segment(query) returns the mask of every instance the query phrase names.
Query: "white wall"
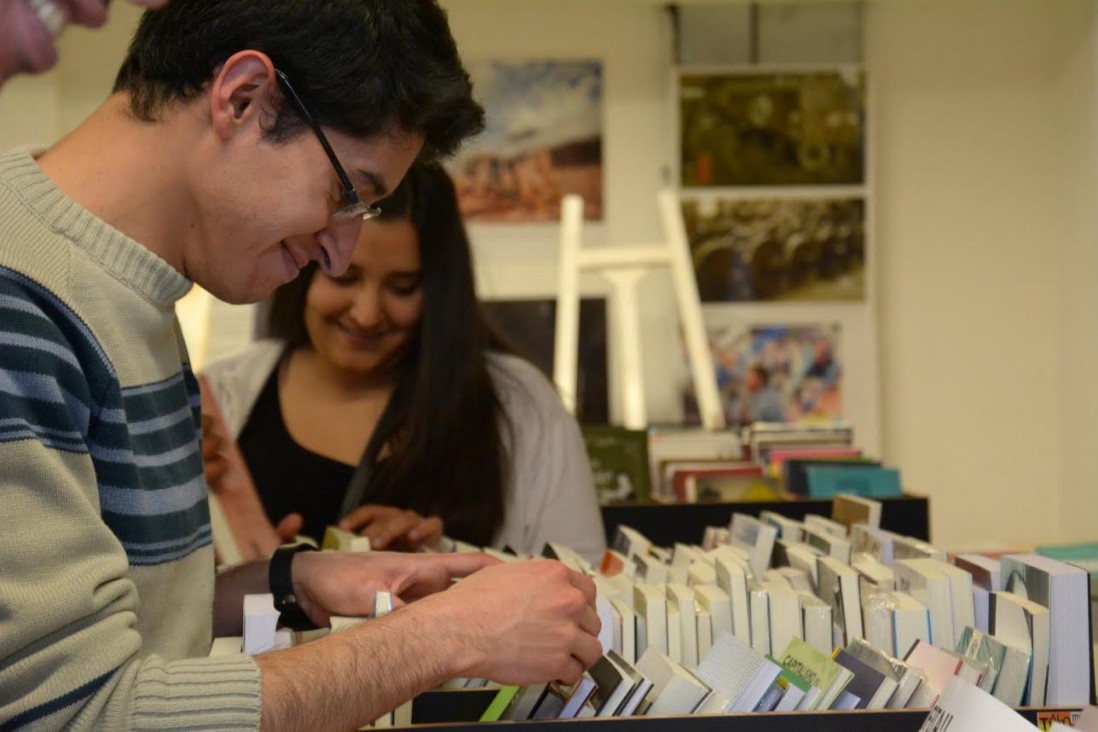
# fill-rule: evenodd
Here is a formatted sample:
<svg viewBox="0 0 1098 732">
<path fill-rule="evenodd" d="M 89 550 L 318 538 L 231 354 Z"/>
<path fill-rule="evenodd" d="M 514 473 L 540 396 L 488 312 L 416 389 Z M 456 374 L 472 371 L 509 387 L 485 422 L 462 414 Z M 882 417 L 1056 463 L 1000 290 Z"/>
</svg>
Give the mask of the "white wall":
<svg viewBox="0 0 1098 732">
<path fill-rule="evenodd" d="M 885 455 L 902 468 L 909 488 L 932 496 L 933 537 L 952 547 L 1095 537 L 1093 491 L 1098 432 L 1094 408 L 1096 297 L 1094 207 L 1094 7 L 1088 0 L 1049 3 L 1032 0 L 921 0 L 917 2 L 871 4 L 867 21 L 868 60 L 876 88 L 879 278 Z"/>
<path fill-rule="evenodd" d="M 867 56 L 875 90 L 877 253 L 884 457 L 901 468 L 911 489 L 931 495 L 933 538 L 944 547 L 1098 538 L 1098 290 L 1098 228 L 1095 184 L 1098 82 L 1094 0 L 877 0 L 867 8 Z M 444 0 L 466 57 L 595 56 L 604 60 L 606 105 L 605 118 L 606 224 L 591 237 L 606 244 L 647 241 L 660 234 L 653 201 L 668 165 L 670 40 L 662 11 L 655 4 L 583 0 Z M 112 26 L 98 35 L 74 30 L 65 35 L 61 70 L 45 77 L 12 81 L 0 92 L 0 146 L 56 139 L 105 97 L 135 16 L 125 3 L 114 3 Z M 483 293 L 495 296 L 550 294 L 555 282 L 556 231 L 474 229 Z M 673 333 L 669 280 L 654 276 L 644 289 L 650 334 Z M 666 377 L 652 387 L 652 415 L 675 410 Z M 665 364 L 674 342 L 646 340 L 646 361 Z"/>
</svg>

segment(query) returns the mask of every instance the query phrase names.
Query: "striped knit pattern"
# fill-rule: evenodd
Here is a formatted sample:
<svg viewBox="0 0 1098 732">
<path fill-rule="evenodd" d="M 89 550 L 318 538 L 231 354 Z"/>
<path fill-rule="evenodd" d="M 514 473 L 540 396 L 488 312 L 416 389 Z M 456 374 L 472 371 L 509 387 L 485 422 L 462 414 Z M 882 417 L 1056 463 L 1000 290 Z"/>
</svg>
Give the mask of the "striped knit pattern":
<svg viewBox="0 0 1098 732">
<path fill-rule="evenodd" d="M 0 729 L 256 729 L 259 721 L 259 676 L 250 658 L 208 659 L 213 605 L 213 567 L 209 516 L 200 445 L 199 392 L 174 315 L 174 305 L 191 284 L 165 262 L 78 206 L 48 180 L 27 152 L 0 155 L 0 498 L 4 507 L 0 517 Z"/>
</svg>

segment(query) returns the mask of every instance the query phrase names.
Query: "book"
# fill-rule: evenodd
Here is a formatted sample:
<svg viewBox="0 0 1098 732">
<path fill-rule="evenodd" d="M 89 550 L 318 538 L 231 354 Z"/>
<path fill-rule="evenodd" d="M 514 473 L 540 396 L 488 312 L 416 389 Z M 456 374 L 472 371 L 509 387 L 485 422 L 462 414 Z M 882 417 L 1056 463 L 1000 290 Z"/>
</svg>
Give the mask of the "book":
<svg viewBox="0 0 1098 732">
<path fill-rule="evenodd" d="M 784 649 L 792 639 L 804 639 L 801 605 L 798 593 L 785 582 L 772 582 L 764 580 L 762 584 L 767 590 L 769 595 L 769 615 L 770 645 L 771 649 Z"/>
<path fill-rule="evenodd" d="M 953 678 L 944 689 L 921 728 L 919 732 L 986 732 L 991 729 L 997 732 L 1034 732 L 1037 728 L 1016 712 L 998 700 L 963 679 Z"/>
<path fill-rule="evenodd" d="M 928 608 L 930 616 L 930 643 L 940 648 L 949 649 L 956 647 L 957 635 L 954 630 L 954 617 L 950 578 L 938 570 L 937 565 L 927 563 L 925 559 L 897 559 L 894 566 L 897 588 L 909 594 Z"/>
<path fill-rule="evenodd" d="M 884 505 L 879 500 L 843 493 L 837 493 L 833 499 L 831 519 L 845 526 L 849 530 L 856 525 L 865 525 L 875 528 L 879 528 Z"/>
<path fill-rule="evenodd" d="M 903 495 L 899 471 L 893 468 L 857 466 L 846 465 L 826 466 L 816 465 L 807 467 L 805 471 L 805 481 L 808 498 L 821 499 L 831 498 L 840 493 L 846 493 L 876 499 L 901 497 Z"/>
<path fill-rule="evenodd" d="M 482 722 L 494 722 L 500 720 L 513 703 L 522 687 L 515 685 L 505 685 L 499 689 L 489 705 L 482 714 L 478 720 Z"/>
<path fill-rule="evenodd" d="M 705 683 L 731 701 L 728 712 L 748 712 L 753 711 L 776 680 L 781 669 L 778 665 L 755 651 L 731 634 L 725 633 L 714 640 L 713 646 L 697 668 L 696 674 Z"/>
<path fill-rule="evenodd" d="M 819 557 L 827 555 L 823 551 L 805 543 L 779 540 L 775 543 L 774 566 L 787 566 L 807 572 L 814 587 L 818 585 L 818 578 L 817 561 Z"/>
<path fill-rule="evenodd" d="M 623 600 L 612 598 L 610 602 L 614 610 L 621 619 L 620 648 L 614 648 L 627 663 L 634 663 L 637 657 L 637 617 L 631 606 Z"/>
<path fill-rule="evenodd" d="M 678 623 L 681 651 L 678 660 L 688 668 L 695 668 L 699 660 L 695 591 L 684 584 L 670 583 L 665 586 L 665 591 L 667 596 L 669 629 L 671 622 L 671 607 L 676 609 L 676 619 Z"/>
<path fill-rule="evenodd" d="M 661 715 L 682 715 L 692 713 L 695 709 L 710 692 L 711 688 L 694 674 L 662 653 L 649 649 L 637 663 L 637 671 L 653 682 L 649 695 L 651 703 L 646 712 L 648 716 Z"/>
<path fill-rule="evenodd" d="M 892 569 L 878 561 L 868 554 L 856 554 L 852 556 L 851 565 L 863 577 L 869 582 L 883 589 L 890 590 L 895 588 L 895 575 Z"/>
<path fill-rule="evenodd" d="M 978 554 L 961 554 L 953 557 L 954 565 L 968 572 L 973 577 L 973 585 L 981 587 L 990 592 L 1002 590 L 1001 571 L 1001 565 L 1000 560 Z"/>
<path fill-rule="evenodd" d="M 694 587 L 696 600 L 699 607 L 709 613 L 711 622 L 711 635 L 714 640 L 725 632 L 732 633 L 733 627 L 731 603 L 727 593 L 716 585 L 702 585 Z M 747 627 L 749 634 L 750 630 L 749 623 Z"/>
<path fill-rule="evenodd" d="M 892 656 L 896 654 L 894 643 L 895 632 L 894 627 L 894 619 L 895 600 L 891 591 L 879 587 L 863 579 L 859 587 L 863 621 L 864 641 Z"/>
<path fill-rule="evenodd" d="M 617 503 L 645 502 L 651 499 L 651 480 L 649 463 L 648 434 L 646 430 L 634 430 L 612 426 L 581 425 L 581 431 L 592 472 L 599 503 L 605 505 Z"/>
<path fill-rule="evenodd" d="M 555 717 L 559 719 L 570 719 L 578 717 L 582 708 L 586 705 L 596 688 L 595 682 L 588 674 L 584 674 L 577 682 L 567 689 L 565 698 L 564 703 Z"/>
<path fill-rule="evenodd" d="M 1090 615 L 1090 584 L 1088 572 L 1082 568 L 1044 556 L 1029 554 L 1004 556 L 1001 560 L 1004 588 L 1028 598 L 1047 608 L 1050 614 L 1051 628 L 1046 703 L 1057 706 L 1066 705 L 1083 706 L 1091 701 L 1093 693 L 1092 646 Z M 1034 664 L 1038 660 L 1035 649 Z"/>
<path fill-rule="evenodd" d="M 831 606 L 835 625 L 842 633 L 841 645 L 845 646 L 856 638 L 864 638 L 861 609 L 859 578 L 858 573 L 851 567 L 832 557 L 820 557 L 817 562 L 819 579 L 817 585 L 819 597 Z"/>
<path fill-rule="evenodd" d="M 849 564 L 852 556 L 852 544 L 846 539 L 822 530 L 806 523 L 803 533 L 805 542 L 825 555 L 830 556 L 845 564 Z"/>
<path fill-rule="evenodd" d="M 624 705 L 640 678 L 640 674 L 618 654 L 611 650 L 602 657 L 588 670 L 588 674 L 595 683 L 596 687 L 589 700 L 598 717 L 615 716 Z"/>
<path fill-rule="evenodd" d="M 647 554 L 653 543 L 640 532 L 629 526 L 620 523 L 616 528 L 615 535 L 609 548 L 623 557 L 628 562 L 634 556 Z"/>
<path fill-rule="evenodd" d="M 896 689 L 892 696 L 886 703 L 885 708 L 903 708 L 923 679 L 922 675 L 916 670 L 909 667 L 903 662 L 898 660 L 863 640 L 856 640 L 845 648 L 847 653 L 896 682 Z"/>
<path fill-rule="evenodd" d="M 744 642 L 751 643 L 751 630 L 747 584 L 748 571 L 742 559 L 735 554 L 731 547 L 723 546 L 714 550 L 712 555 L 716 584 L 728 597 L 731 622 L 730 630 Z M 714 638 L 718 635 L 720 630 L 714 621 Z"/>
<path fill-rule="evenodd" d="M 897 681 L 870 666 L 854 656 L 844 649 L 839 649 L 832 660 L 852 672 L 853 677 L 845 690 L 860 698 L 855 708 L 862 709 L 884 709 L 898 686 Z"/>
<path fill-rule="evenodd" d="M 881 467 L 881 463 L 865 458 L 837 459 L 803 459 L 791 458 L 784 462 L 782 473 L 782 484 L 785 491 L 790 494 L 801 497 L 809 497 L 807 472 L 811 467 L 840 467 L 851 470 L 870 469 L 876 469 Z"/>
<path fill-rule="evenodd" d="M 773 485 L 764 475 L 762 467 L 752 462 L 720 460 L 716 461 L 691 462 L 671 461 L 662 464 L 662 479 L 668 499 L 677 503 L 759 501 L 777 500 L 777 493 Z"/>
<path fill-rule="evenodd" d="M 955 677 L 962 667 L 962 660 L 954 654 L 923 641 L 917 641 L 903 659 L 906 664 L 923 672 L 925 678 L 924 685 L 933 697 L 929 703 L 932 707 L 937 699 Z"/>
<path fill-rule="evenodd" d="M 803 523 L 807 528 L 822 532 L 827 535 L 843 539 L 848 537 L 849 529 L 847 525 L 818 514 L 807 514 L 804 518 Z"/>
<path fill-rule="evenodd" d="M 327 551 L 350 552 L 367 552 L 371 550 L 371 546 L 369 537 L 357 535 L 353 532 L 344 530 L 334 526 L 326 526 L 321 548 Z"/>
<path fill-rule="evenodd" d="M 798 597 L 801 609 L 804 640 L 808 645 L 823 654 L 830 655 L 833 649 L 833 614 L 831 606 L 813 594 L 806 592 L 799 592 Z"/>
<path fill-rule="evenodd" d="M 1010 706 L 1020 706 L 1024 695 L 1030 663 L 1030 653 L 1014 646 L 1009 645 L 992 635 L 967 626 L 962 635 L 962 641 L 958 648 L 958 652 L 965 657 L 985 662 L 988 669 L 980 683 L 980 688 L 991 693 L 997 698 Z"/>
<path fill-rule="evenodd" d="M 829 656 L 810 647 L 805 642 L 794 639 L 778 657 L 780 666 L 793 672 L 821 690 L 820 696 L 814 708 L 829 709 L 849 682 L 853 675 L 849 670 L 834 662 Z"/>
<path fill-rule="evenodd" d="M 649 431 L 648 449 L 649 473 L 653 476 L 660 475 L 659 468 L 661 463 L 671 461 L 726 460 L 733 461 L 741 460 L 743 453 L 741 443 L 735 432 L 728 430 L 713 431 L 700 429 L 660 429 L 654 428 Z M 654 497 L 670 503 L 673 499 L 666 486 L 657 486 Z"/>
<path fill-rule="evenodd" d="M 863 554 L 890 568 L 894 561 L 893 539 L 894 533 L 860 524 L 851 527 L 850 536 L 852 554 Z"/>
<path fill-rule="evenodd" d="M 764 656 L 771 654 L 770 628 L 769 595 L 768 589 L 755 579 L 748 579 L 747 587 L 750 615 L 750 646 L 758 654 Z"/>
<path fill-rule="evenodd" d="M 906 592 L 896 591 L 892 593 L 894 605 L 893 610 L 893 624 L 894 634 L 893 643 L 896 657 L 903 658 L 916 642 L 921 641 L 930 644 L 930 614 L 927 606 Z"/>
<path fill-rule="evenodd" d="M 775 477 L 781 477 L 784 472 L 785 462 L 790 459 L 826 461 L 841 460 L 862 460 L 862 453 L 858 448 L 831 447 L 829 448 L 818 448 L 786 449 L 776 448 L 768 451 L 766 461 L 770 474 Z"/>
<path fill-rule="evenodd" d="M 503 712 L 501 718 L 518 721 L 529 719 L 549 691 L 549 683 L 539 683 L 523 687 L 517 692 L 511 704 Z"/>
<path fill-rule="evenodd" d="M 803 522 L 792 519 L 772 511 L 761 511 L 759 517 L 761 521 L 775 527 L 778 531 L 778 538 L 796 542 L 802 541 L 802 536 Z"/>
<path fill-rule="evenodd" d="M 749 565 L 753 573 L 757 578 L 761 578 L 765 571 L 770 567 L 773 550 L 777 535 L 777 529 L 769 524 L 765 524 L 755 517 L 736 512 L 732 514 L 729 527 L 730 543 L 741 546 L 749 551 Z"/>
<path fill-rule="evenodd" d="M 1040 604 L 1009 592 L 991 592 L 990 633 L 1004 643 L 1030 652 L 1030 667 L 1029 678 L 1023 703 L 1032 706 L 1041 706 L 1048 703 L 1046 694 L 1050 665 L 1051 631 L 1049 610 Z"/>
</svg>

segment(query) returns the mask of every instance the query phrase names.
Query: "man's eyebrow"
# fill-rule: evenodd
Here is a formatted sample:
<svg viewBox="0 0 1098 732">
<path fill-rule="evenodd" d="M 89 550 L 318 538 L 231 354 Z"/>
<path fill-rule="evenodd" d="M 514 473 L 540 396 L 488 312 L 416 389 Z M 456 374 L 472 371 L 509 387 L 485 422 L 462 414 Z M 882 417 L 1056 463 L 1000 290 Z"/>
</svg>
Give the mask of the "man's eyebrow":
<svg viewBox="0 0 1098 732">
<path fill-rule="evenodd" d="M 379 198 L 383 198 L 389 194 L 388 188 L 380 176 L 375 173 L 357 168 L 354 172 L 355 178 L 362 188 L 369 192 L 370 194 Z"/>
</svg>

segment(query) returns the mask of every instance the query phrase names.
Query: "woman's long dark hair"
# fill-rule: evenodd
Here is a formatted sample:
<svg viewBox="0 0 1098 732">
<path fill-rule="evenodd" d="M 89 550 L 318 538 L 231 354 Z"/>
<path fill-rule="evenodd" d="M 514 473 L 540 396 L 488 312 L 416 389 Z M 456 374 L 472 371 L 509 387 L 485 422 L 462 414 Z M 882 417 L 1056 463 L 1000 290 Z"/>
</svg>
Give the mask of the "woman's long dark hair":
<svg viewBox="0 0 1098 732">
<path fill-rule="evenodd" d="M 416 163 L 396 191 L 381 204 L 383 220 L 410 220 L 417 234 L 422 270 L 423 306 L 422 317 L 407 349 L 403 352 L 392 405 L 392 430 L 383 437 L 389 448 L 388 460 L 372 471 L 363 502 L 402 507 L 443 518 L 446 535 L 478 545 L 489 545 L 504 516 L 504 446 L 500 428 L 509 428 L 485 361 L 488 349 L 510 350 L 484 319 L 476 295 L 470 246 L 459 210 L 453 182 L 441 167 L 432 163 Z M 284 340 L 290 349 L 310 345 L 303 318 L 306 294 L 316 271 L 315 265 L 273 295 L 268 315 L 268 335 Z"/>
</svg>

